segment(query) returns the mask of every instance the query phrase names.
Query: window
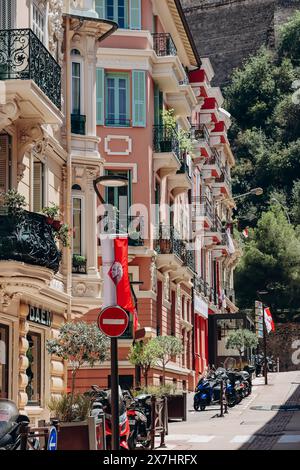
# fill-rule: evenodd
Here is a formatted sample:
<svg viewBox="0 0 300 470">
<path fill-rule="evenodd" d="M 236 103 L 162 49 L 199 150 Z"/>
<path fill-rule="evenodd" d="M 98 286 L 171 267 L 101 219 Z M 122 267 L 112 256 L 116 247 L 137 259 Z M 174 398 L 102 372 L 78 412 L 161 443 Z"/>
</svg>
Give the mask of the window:
<svg viewBox="0 0 300 470">
<path fill-rule="evenodd" d="M 73 197 L 73 254 L 80 255 L 82 255 L 82 201 L 83 203 L 82 198 L 78 197 Z"/>
<path fill-rule="evenodd" d="M 130 126 L 129 109 L 129 74 L 106 74 L 106 125 L 113 126 Z"/>
<path fill-rule="evenodd" d="M 16 0 L 1 0 L 0 3 L 0 28 L 1 30 L 6 29 L 11 29 L 15 28 L 16 8 Z"/>
<path fill-rule="evenodd" d="M 26 370 L 26 374 L 28 378 L 28 384 L 26 388 L 26 392 L 28 397 L 28 405 L 34 405 L 39 406 L 41 403 L 41 335 L 32 331 L 27 334 L 27 338 L 29 345 L 27 352 L 27 356 L 29 363 L 28 367 Z"/>
<path fill-rule="evenodd" d="M 72 63 L 72 95 L 71 114 L 75 114 L 80 115 L 81 113 L 81 64 L 80 59 L 76 61 L 73 58 Z M 80 55 L 79 51 L 76 50 L 72 50 L 72 55 Z"/>
<path fill-rule="evenodd" d="M 40 212 L 44 206 L 44 164 L 40 160 L 33 156 L 33 204 L 32 206 L 33 212 Z"/>
<path fill-rule="evenodd" d="M 114 21 L 119 24 L 119 28 L 128 28 L 128 1 L 126 0 L 106 0 L 106 15 L 107 19 Z"/>
<path fill-rule="evenodd" d="M 8 353 L 9 331 L 8 326 L 0 324 L 0 398 L 8 398 L 8 368 L 9 362 Z"/>
<path fill-rule="evenodd" d="M 44 43 L 45 37 L 45 23 L 46 23 L 45 19 L 45 15 L 38 6 L 34 3 L 33 2 L 32 11 L 32 27 L 33 31 L 40 40 L 40 41 Z"/>
</svg>

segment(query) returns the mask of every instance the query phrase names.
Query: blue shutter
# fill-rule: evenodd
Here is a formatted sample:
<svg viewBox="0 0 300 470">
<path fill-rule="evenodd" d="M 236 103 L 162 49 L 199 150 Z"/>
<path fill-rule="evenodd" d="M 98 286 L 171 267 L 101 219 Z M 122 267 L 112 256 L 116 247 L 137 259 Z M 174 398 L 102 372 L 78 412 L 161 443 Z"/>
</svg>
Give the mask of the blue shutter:
<svg viewBox="0 0 300 470">
<path fill-rule="evenodd" d="M 132 83 L 133 91 L 132 89 L 133 103 L 133 127 L 146 127 L 146 71 L 132 71 Z"/>
<path fill-rule="evenodd" d="M 129 0 L 130 4 L 130 29 L 137 30 L 141 30 L 142 25 L 141 24 L 142 21 L 141 16 L 141 0 Z"/>
<path fill-rule="evenodd" d="M 96 71 L 96 124 L 99 125 L 104 125 L 104 69 L 100 68 L 97 68 Z"/>
<path fill-rule="evenodd" d="M 96 0 L 95 5 L 95 9 L 98 14 L 98 15 L 100 19 L 104 19 L 106 18 L 105 9 L 105 0 Z"/>
</svg>

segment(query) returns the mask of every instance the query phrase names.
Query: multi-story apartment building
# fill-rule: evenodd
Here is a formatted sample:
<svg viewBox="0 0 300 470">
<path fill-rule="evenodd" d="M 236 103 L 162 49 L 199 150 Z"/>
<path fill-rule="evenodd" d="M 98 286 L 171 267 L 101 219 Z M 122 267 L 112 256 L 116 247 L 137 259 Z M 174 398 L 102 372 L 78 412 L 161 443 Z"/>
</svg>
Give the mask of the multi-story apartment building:
<svg viewBox="0 0 300 470">
<path fill-rule="evenodd" d="M 123 227 L 129 234 L 129 270 L 138 302 L 139 324 L 145 331 L 145 340 L 160 335 L 174 335 L 183 339 L 184 353 L 167 365 L 167 383 L 172 383 L 180 388 L 193 388 L 198 374 L 208 363 L 208 315 L 227 309 L 235 310 L 235 305 L 230 299 L 230 290 L 233 286 L 231 263 L 232 240 L 228 229 L 232 210 L 230 169 L 234 162 L 226 134 L 230 123 L 229 115 L 221 108 L 223 100 L 220 89 L 209 87 L 213 72 L 208 60 L 200 60 L 181 8 L 180 2 L 172 0 L 127 0 L 120 1 L 98 0 L 95 5 L 99 16 L 116 21 L 119 26 L 119 30 L 102 43 L 97 55 L 97 134 L 100 139 L 99 152 L 103 159 L 102 174 L 127 176 L 129 183 L 127 188 L 110 188 L 103 192 L 103 199 L 121 212 L 120 197 L 126 198 L 126 215 L 121 216 Z M 127 357 L 132 340 L 132 326 L 119 342 L 119 367 L 121 383 L 133 387 L 137 372 L 130 364 Z M 98 379 L 103 387 L 110 384 L 110 366 L 109 361 L 96 370 L 81 370 L 77 383 L 79 388 L 84 388 Z M 193 135 L 193 151 L 183 153 L 178 135 L 181 129 Z M 171 130 L 162 114 L 166 109 L 173 109 L 176 120 L 176 128 Z M 162 380 L 162 369 L 156 366 L 150 373 L 151 382 L 158 385 Z M 96 320 L 100 308 L 91 310 L 85 317 L 88 321 Z M 101 270 L 101 245 L 98 246 L 99 268 Z"/>
<path fill-rule="evenodd" d="M 96 50 L 99 39 L 113 32 L 116 26 L 113 22 L 99 20 L 91 2 L 50 0 L 0 0 L 0 186 L 2 202 L 4 192 L 14 189 L 26 199 L 26 210 L 14 216 L 7 206 L 2 205 L 0 217 L 0 396 L 13 399 L 21 411 L 28 414 L 33 421 L 48 417 L 47 402 L 51 396 L 60 395 L 67 387 L 67 363 L 54 356 L 50 357 L 46 350 L 46 340 L 56 336 L 59 326 L 64 322 L 86 312 L 100 301 L 96 230 L 96 200 L 90 189 L 90 180 L 100 169 L 102 161 L 98 151 L 99 139 L 96 134 Z M 81 287 L 76 276 L 72 279 L 71 249 L 57 241 L 53 227 L 41 212 L 46 206 L 58 205 L 64 222 L 72 226 L 72 185 L 73 189 L 74 226 L 76 227 L 76 215 L 83 193 L 89 206 L 89 214 L 86 220 L 90 225 L 85 235 L 87 264 L 87 274 Z M 77 90 L 81 76 L 85 81 L 85 95 L 78 95 Z M 77 232 L 72 246 L 76 247 L 82 242 Z M 84 123 L 84 113 L 88 117 Z"/>
</svg>

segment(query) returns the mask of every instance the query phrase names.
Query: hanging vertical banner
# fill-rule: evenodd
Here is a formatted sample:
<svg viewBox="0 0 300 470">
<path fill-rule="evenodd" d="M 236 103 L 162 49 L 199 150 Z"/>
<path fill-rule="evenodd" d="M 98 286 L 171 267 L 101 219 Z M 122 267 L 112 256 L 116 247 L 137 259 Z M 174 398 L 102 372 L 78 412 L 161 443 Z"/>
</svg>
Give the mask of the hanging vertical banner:
<svg viewBox="0 0 300 470">
<path fill-rule="evenodd" d="M 256 333 L 258 338 L 263 338 L 264 335 L 263 330 L 263 315 L 264 317 L 263 310 L 263 306 L 262 302 L 256 301 L 255 304 L 255 315 Z"/>
<path fill-rule="evenodd" d="M 270 309 L 269 308 L 265 308 L 264 311 L 264 319 L 267 331 L 269 334 L 272 330 L 274 333 L 275 329 L 275 326 Z"/>
<path fill-rule="evenodd" d="M 132 313 L 134 317 L 134 325 L 137 325 L 136 310 L 134 306 L 131 294 L 130 284 L 128 270 L 128 236 L 110 235 L 106 235 L 101 235 L 102 256 L 103 278 L 103 308 L 107 307 L 118 306 Z"/>
</svg>

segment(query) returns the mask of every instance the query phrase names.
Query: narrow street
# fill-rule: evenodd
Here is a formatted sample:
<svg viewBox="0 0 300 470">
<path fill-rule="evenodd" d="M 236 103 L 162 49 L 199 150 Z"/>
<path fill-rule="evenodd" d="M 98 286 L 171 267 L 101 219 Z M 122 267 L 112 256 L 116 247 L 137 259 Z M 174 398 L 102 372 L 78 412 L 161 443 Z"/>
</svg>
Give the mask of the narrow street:
<svg viewBox="0 0 300 470">
<path fill-rule="evenodd" d="M 210 407 L 204 412 L 194 412 L 193 407 L 193 393 L 188 396 L 188 422 L 173 422 L 169 424 L 169 434 L 166 438 L 167 450 L 236 450 L 240 449 L 251 450 L 300 450 L 300 371 L 283 373 L 269 374 L 269 385 L 265 387 L 263 378 L 254 379 L 253 391 L 251 396 L 245 399 L 236 407 L 229 409 L 229 413 L 223 418 L 218 417 L 219 407 Z M 299 409 L 290 411 L 284 409 L 278 410 L 279 406 Z"/>
</svg>

